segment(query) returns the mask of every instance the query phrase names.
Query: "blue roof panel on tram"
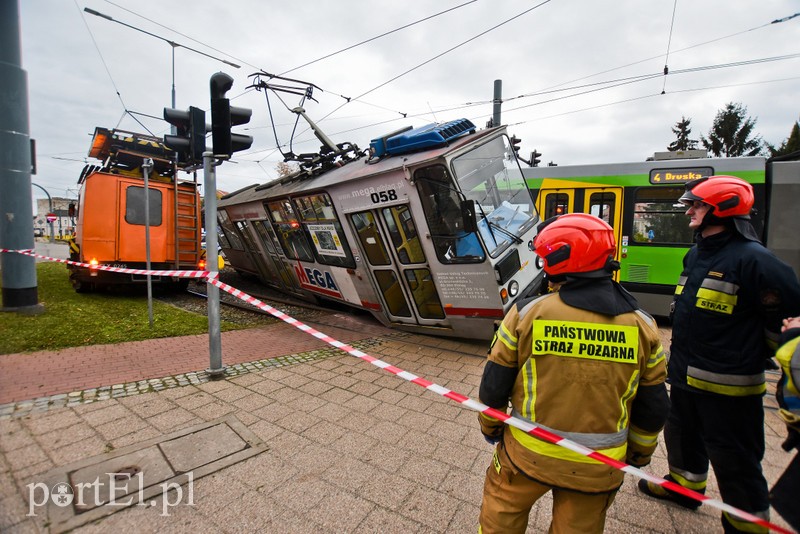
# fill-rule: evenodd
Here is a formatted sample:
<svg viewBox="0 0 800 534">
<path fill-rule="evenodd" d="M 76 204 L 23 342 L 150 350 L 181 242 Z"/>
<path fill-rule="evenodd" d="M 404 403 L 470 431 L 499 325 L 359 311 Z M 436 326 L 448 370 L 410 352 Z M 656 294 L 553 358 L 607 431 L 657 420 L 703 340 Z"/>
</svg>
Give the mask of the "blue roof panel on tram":
<svg viewBox="0 0 800 534">
<path fill-rule="evenodd" d="M 370 145 L 374 152 L 374 157 L 381 157 L 385 155 L 397 155 L 442 146 L 457 138 L 475 131 L 475 125 L 467 119 L 460 119 L 441 124 L 434 123 L 400 133 L 387 138 L 380 138 L 372 140 Z"/>
</svg>

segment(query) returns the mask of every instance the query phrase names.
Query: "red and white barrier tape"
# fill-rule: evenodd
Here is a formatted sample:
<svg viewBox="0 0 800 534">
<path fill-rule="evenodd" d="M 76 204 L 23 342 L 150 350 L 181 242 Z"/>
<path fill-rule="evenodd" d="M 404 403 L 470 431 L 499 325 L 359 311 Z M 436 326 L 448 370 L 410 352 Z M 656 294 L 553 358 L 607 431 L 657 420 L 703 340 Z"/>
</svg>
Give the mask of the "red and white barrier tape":
<svg viewBox="0 0 800 534">
<path fill-rule="evenodd" d="M 216 286 L 245 302 L 261 309 L 307 333 L 347 353 L 370 363 L 397 376 L 456 402 L 475 411 L 480 412 L 520 429 L 531 435 L 557 445 L 668 489 L 751 522 L 785 534 L 792 534 L 790 531 L 756 516 L 701 494 L 670 481 L 649 474 L 637 468 L 602 454 L 535 425 L 512 416 L 417 376 L 360 351 L 317 330 L 241 291 L 217 280 L 209 280 Z"/>
<path fill-rule="evenodd" d="M 157 270 L 135 269 L 121 268 L 104 265 L 94 265 L 68 260 L 50 257 L 38 254 L 29 249 L 18 250 L 4 249 L 0 249 L 0 253 L 4 252 L 17 253 L 28 256 L 71 265 L 88 268 L 94 270 L 104 271 L 127 274 L 162 276 L 170 276 L 184 278 L 204 278 L 208 276 L 209 272 L 204 270 Z"/>
<path fill-rule="evenodd" d="M 689 489 L 678 484 L 649 474 L 637 468 L 612 458 L 530 423 L 500 411 L 403 370 L 341 342 L 264 303 L 248 294 L 218 280 L 218 272 L 210 273 L 206 271 L 152 271 L 95 266 L 94 268 L 116 272 L 202 278 L 235 297 L 269 313 L 279 319 L 353 356 L 368 362 L 403 379 L 456 402 L 470 409 L 502 421 L 531 435 L 645 480 L 743 519 L 783 534 L 793 534 L 790 530 Z M 29 250 L 18 250 L 0 249 L 0 252 L 15 252 L 44 259 L 81 266 L 91 267 L 87 264 L 38 255 Z"/>
</svg>

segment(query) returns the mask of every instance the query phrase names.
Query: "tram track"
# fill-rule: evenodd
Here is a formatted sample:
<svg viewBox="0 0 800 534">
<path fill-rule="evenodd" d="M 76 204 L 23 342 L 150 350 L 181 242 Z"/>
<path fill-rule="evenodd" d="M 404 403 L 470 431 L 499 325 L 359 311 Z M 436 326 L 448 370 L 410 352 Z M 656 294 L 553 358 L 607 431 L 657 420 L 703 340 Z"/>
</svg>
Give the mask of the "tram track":
<svg viewBox="0 0 800 534">
<path fill-rule="evenodd" d="M 357 323 L 342 319 L 341 314 L 351 318 L 357 316 L 366 317 L 377 324 L 381 324 L 369 314 L 355 309 L 344 309 L 334 306 L 328 307 L 292 298 L 260 293 L 264 288 L 254 283 L 241 279 L 236 275 L 223 277 L 236 279 L 224 281 L 257 299 L 321 331 L 328 327 L 332 327 L 351 332 L 361 332 Z M 224 292 L 220 292 L 221 317 L 226 320 L 251 327 L 256 327 L 281 321 L 270 313 L 243 302 Z M 198 283 L 190 285 L 186 291 L 164 299 L 169 303 L 196 313 L 206 314 L 206 301 L 205 284 Z M 414 343 L 422 347 L 442 349 L 442 339 L 437 337 L 429 340 L 427 336 L 420 335 L 415 337 Z M 475 357 L 475 352 L 470 352 L 453 347 L 448 351 Z M 404 337 L 412 334 L 397 330 L 392 332 L 392 337 Z"/>
</svg>

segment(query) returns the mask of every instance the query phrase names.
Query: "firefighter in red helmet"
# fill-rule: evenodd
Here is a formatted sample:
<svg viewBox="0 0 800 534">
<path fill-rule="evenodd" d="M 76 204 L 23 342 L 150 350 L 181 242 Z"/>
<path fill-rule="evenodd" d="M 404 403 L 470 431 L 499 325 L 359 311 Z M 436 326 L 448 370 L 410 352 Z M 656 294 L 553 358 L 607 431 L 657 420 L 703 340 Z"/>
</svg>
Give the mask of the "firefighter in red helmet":
<svg viewBox="0 0 800 534">
<path fill-rule="evenodd" d="M 672 409 L 663 432 L 668 454 L 669 473 L 666 478 L 701 493 L 706 489 L 709 463 L 713 468 L 724 503 L 766 519 L 770 518 L 767 483 L 761 469 L 765 448 L 762 397 L 766 391 L 765 368 L 777 347 L 783 317 L 800 315 L 800 285 L 793 270 L 762 245 L 749 219 L 754 202 L 753 187 L 743 180 L 732 176 L 713 176 L 689 183 L 680 201 L 688 206 L 689 227 L 695 230 L 696 245 L 685 255 L 672 306 L 672 339 L 668 371 Z M 672 501 L 686 508 L 696 509 L 699 502 L 671 492 L 660 486 L 641 480 L 638 485 L 641 491 L 653 497 Z M 721 518 L 724 532 L 766 532 L 766 528 L 745 521 L 724 511 Z"/>
<path fill-rule="evenodd" d="M 585 214 L 567 214 L 541 223 L 534 245 L 536 253 L 545 261 L 545 273 L 560 283 L 560 291 L 516 304 L 506 315 L 495 334 L 480 385 L 479 396 L 482 402 L 506 413 L 510 404 L 512 415 L 636 467 L 648 464 L 670 407 L 665 384 L 665 356 L 654 319 L 639 309 L 636 300 L 613 280 L 616 247 L 612 228 L 599 218 Z M 553 493 L 551 532 L 603 532 L 606 513 L 623 481 L 623 472 L 567 449 L 545 442 L 489 416 L 479 414 L 480 428 L 487 441 L 497 445 L 486 474 L 480 517 L 480 533 L 525 533 L 531 506 L 548 491 Z"/>
</svg>

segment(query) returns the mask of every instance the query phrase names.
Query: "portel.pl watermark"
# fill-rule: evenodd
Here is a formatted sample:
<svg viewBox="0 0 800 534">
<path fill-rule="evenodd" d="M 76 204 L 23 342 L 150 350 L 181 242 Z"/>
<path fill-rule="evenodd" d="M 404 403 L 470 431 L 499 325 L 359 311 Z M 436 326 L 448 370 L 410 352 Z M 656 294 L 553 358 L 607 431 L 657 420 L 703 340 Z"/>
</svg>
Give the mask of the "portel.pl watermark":
<svg viewBox="0 0 800 534">
<path fill-rule="evenodd" d="M 125 507 L 134 505 L 138 506 L 155 507 L 159 501 L 154 498 L 148 501 L 145 497 L 145 488 L 143 482 L 143 473 L 140 471 L 134 474 L 125 472 L 117 473 L 105 473 L 108 477 L 107 483 L 98 476 L 93 482 L 77 483 L 73 486 L 65 482 L 57 483 L 50 488 L 42 482 L 27 484 L 29 508 L 28 517 L 35 517 L 37 508 L 46 505 L 50 500 L 55 506 L 64 507 L 74 504 L 78 508 L 93 508 L 103 506 L 114 506 Z M 187 472 L 188 478 L 186 501 L 184 502 L 183 486 L 175 482 L 165 482 L 161 484 L 161 516 L 170 516 L 169 509 L 180 504 L 194 505 L 193 472 Z M 133 488 L 128 491 L 129 483 Z M 170 494 L 171 489 L 175 492 Z"/>
</svg>

